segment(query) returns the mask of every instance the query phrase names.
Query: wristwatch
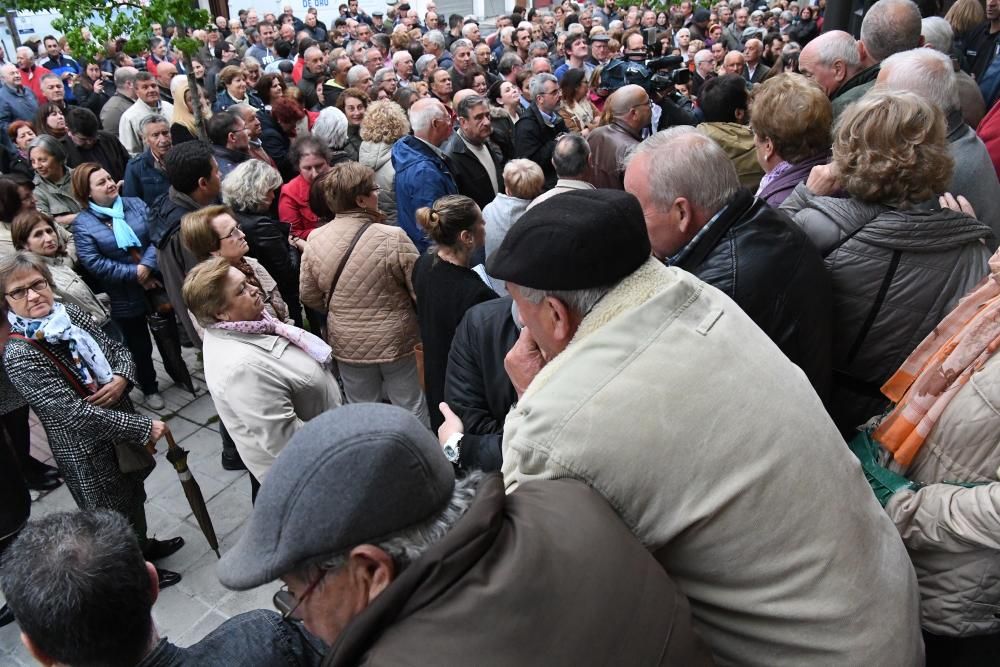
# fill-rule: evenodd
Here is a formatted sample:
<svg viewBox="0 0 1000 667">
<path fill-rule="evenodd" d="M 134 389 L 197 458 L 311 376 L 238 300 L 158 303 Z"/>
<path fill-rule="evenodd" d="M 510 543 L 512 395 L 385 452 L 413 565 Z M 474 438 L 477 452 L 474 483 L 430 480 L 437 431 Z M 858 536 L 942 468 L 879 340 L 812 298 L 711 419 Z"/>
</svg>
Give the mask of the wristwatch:
<svg viewBox="0 0 1000 667">
<path fill-rule="evenodd" d="M 461 453 L 461 444 L 464 434 L 462 433 L 453 433 L 446 441 L 443 446 L 443 451 L 445 456 L 448 461 L 455 465 L 459 464 Z"/>
</svg>

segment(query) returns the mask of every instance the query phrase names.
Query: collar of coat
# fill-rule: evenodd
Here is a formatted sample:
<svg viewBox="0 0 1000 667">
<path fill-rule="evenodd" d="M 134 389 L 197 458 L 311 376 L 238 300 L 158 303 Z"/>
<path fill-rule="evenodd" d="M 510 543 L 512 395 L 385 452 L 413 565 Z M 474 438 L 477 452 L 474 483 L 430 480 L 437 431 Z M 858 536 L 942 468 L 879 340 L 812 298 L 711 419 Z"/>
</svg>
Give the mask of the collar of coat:
<svg viewBox="0 0 1000 667">
<path fill-rule="evenodd" d="M 569 354 L 589 336 L 617 318 L 652 299 L 676 282 L 673 273 L 679 270 L 667 268 L 651 256 L 640 267 L 620 281 L 609 293 L 602 298 L 584 318 L 566 349 L 546 364 L 529 385 L 521 400 L 523 402 L 545 385 L 556 374 L 563 363 L 573 355 Z"/>
</svg>

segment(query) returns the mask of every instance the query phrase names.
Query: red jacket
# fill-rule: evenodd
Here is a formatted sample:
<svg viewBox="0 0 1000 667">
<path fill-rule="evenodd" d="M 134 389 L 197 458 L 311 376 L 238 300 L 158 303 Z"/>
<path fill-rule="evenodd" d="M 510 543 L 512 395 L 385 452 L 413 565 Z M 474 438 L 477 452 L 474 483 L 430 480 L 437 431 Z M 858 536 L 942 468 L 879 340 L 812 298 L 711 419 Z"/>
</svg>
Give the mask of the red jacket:
<svg viewBox="0 0 1000 667">
<path fill-rule="evenodd" d="M 290 224 L 292 234 L 298 238 L 307 239 L 309 235 L 317 226 L 317 218 L 309 205 L 310 184 L 302 176 L 298 175 L 282 187 L 279 198 L 278 211 L 280 220 Z"/>
<path fill-rule="evenodd" d="M 977 134 L 986 146 L 991 159 L 999 177 L 1000 177 L 1000 102 L 997 102 L 989 111 L 980 123 L 977 129 Z"/>
<path fill-rule="evenodd" d="M 39 65 L 35 65 L 29 70 L 20 69 L 23 78 L 22 85 L 26 88 L 31 89 L 40 104 L 44 104 L 48 101 L 44 96 L 40 87 L 40 82 L 42 77 L 53 72 Z"/>
</svg>

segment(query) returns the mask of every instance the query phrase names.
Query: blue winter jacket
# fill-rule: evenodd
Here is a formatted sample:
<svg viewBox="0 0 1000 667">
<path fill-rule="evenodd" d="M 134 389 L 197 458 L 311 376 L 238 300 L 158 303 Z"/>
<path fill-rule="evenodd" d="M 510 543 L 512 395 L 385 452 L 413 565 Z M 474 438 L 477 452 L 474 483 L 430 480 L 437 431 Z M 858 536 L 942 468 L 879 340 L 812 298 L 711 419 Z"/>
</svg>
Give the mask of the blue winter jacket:
<svg viewBox="0 0 1000 667">
<path fill-rule="evenodd" d="M 148 148 L 140 154 L 132 158 L 126 165 L 122 195 L 141 199 L 147 206 L 151 206 L 158 198 L 169 190 L 169 184 L 165 172 L 156 168 L 154 158 Z"/>
<path fill-rule="evenodd" d="M 12 146 L 7 135 L 7 131 L 10 124 L 17 120 L 24 120 L 33 123 L 38 107 L 37 98 L 29 88 L 23 86 L 19 94 L 12 86 L 0 82 L 0 134 L 0 143 L 6 143 Z"/>
<path fill-rule="evenodd" d="M 458 190 L 447 163 L 426 144 L 413 136 L 406 136 L 396 142 L 392 149 L 392 161 L 395 172 L 395 186 L 398 225 L 405 231 L 422 254 L 431 243 L 416 221 L 415 214 L 420 207 L 429 207 L 440 197 L 450 194 L 458 194 Z"/>
<path fill-rule="evenodd" d="M 83 267 L 100 280 L 103 290 L 109 295 L 111 302 L 111 316 L 117 318 L 130 318 L 145 315 L 147 311 L 145 291 L 137 279 L 137 265 L 128 251 L 118 248 L 110 223 L 110 218 L 96 213 L 89 208 L 79 213 L 73 225 L 73 232 L 79 260 Z M 141 264 L 157 272 L 157 258 L 156 249 L 150 242 L 146 221 L 148 213 L 147 207 L 140 199 L 122 196 L 126 221 L 141 242 Z"/>
</svg>

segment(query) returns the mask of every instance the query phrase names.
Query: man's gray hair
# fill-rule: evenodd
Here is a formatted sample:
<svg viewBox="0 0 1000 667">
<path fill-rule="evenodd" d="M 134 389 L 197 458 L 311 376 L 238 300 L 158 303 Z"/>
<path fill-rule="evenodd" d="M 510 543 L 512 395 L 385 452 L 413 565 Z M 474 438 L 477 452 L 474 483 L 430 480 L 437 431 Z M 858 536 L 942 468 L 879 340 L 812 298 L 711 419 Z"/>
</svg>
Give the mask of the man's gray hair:
<svg viewBox="0 0 1000 667">
<path fill-rule="evenodd" d="M 266 200 L 268 192 L 272 192 L 283 185 L 280 173 L 273 167 L 261 160 L 251 159 L 239 164 L 222 182 L 222 195 L 223 203 L 237 211 L 246 212 L 258 212 Z"/>
<path fill-rule="evenodd" d="M 440 30 L 430 30 L 423 36 L 427 41 L 433 44 L 443 51 L 445 47 L 446 41 L 443 34 Z"/>
<path fill-rule="evenodd" d="M 954 31 L 950 23 L 942 17 L 935 16 L 922 19 L 921 27 L 921 35 L 924 37 L 925 45 L 945 54 L 950 54 L 952 49 L 954 38 Z"/>
<path fill-rule="evenodd" d="M 473 31 L 473 29 L 478 28 L 478 25 L 474 23 L 465 23 L 461 29 L 461 33 L 464 37 L 468 37 Z"/>
<path fill-rule="evenodd" d="M 538 73 L 531 79 L 530 88 L 530 93 L 533 101 L 535 101 L 539 95 L 543 94 L 545 83 L 554 83 L 558 84 L 558 80 L 554 75 L 547 73 Z"/>
<path fill-rule="evenodd" d="M 418 76 L 423 77 L 426 72 L 428 65 L 432 62 L 437 63 L 437 57 L 432 54 L 424 54 L 417 59 L 415 65 L 415 71 Z"/>
<path fill-rule="evenodd" d="M 429 549 L 440 542 L 452 529 L 465 514 L 474 502 L 482 482 L 487 478 L 487 473 L 480 471 L 471 471 L 466 476 L 456 480 L 451 499 L 442 511 L 430 519 L 414 526 L 405 528 L 380 540 L 374 545 L 390 556 L 396 568 L 397 575 L 418 559 Z M 300 566 L 290 573 L 303 581 L 313 581 L 322 572 L 333 572 L 344 566 L 348 560 L 351 549 L 347 549 L 334 554 L 330 554 L 311 559 Z"/>
<path fill-rule="evenodd" d="M 135 83 L 137 73 L 139 72 L 135 67 L 120 67 L 115 71 L 114 80 L 116 87 L 122 88 L 126 86 L 130 83 Z"/>
<path fill-rule="evenodd" d="M 36 56 L 35 52 L 30 48 L 26 46 L 21 46 L 16 49 L 15 53 L 19 56 L 25 54 L 30 55 L 31 59 L 34 60 Z"/>
<path fill-rule="evenodd" d="M 450 51 L 452 55 L 456 54 L 459 48 L 466 48 L 473 49 L 473 44 L 469 39 L 461 38 L 454 41 L 450 47 Z"/>
<path fill-rule="evenodd" d="M 450 121 L 450 115 L 444 105 L 439 102 L 438 104 L 412 105 L 408 111 L 408 118 L 414 135 L 425 133 L 430 129 L 432 122 L 436 119 L 445 119 Z"/>
<path fill-rule="evenodd" d="M 842 61 L 849 70 L 857 70 L 861 64 L 860 56 L 855 38 L 847 32 L 841 31 L 832 31 L 824 35 L 823 39 L 818 42 L 816 57 L 818 62 L 827 67 L 831 67 L 837 60 Z"/>
<path fill-rule="evenodd" d="M 714 57 L 710 49 L 702 49 L 695 54 L 694 59 L 696 65 L 709 62 L 714 62 Z"/>
<path fill-rule="evenodd" d="M 497 65 L 498 71 L 501 75 L 505 76 L 511 73 L 515 67 L 523 66 L 523 61 L 517 53 L 509 52 L 502 55 Z"/>
<path fill-rule="evenodd" d="M 394 77 L 395 73 L 393 69 L 388 67 L 383 67 L 376 71 L 373 77 L 373 83 L 376 87 L 381 85 L 384 81 L 386 77 Z"/>
<path fill-rule="evenodd" d="M 669 210 L 677 198 L 683 197 L 709 217 L 722 209 L 740 188 L 739 178 L 733 164 L 724 151 L 715 141 L 690 126 L 677 126 L 657 133 L 640 143 L 625 159 L 626 170 L 638 155 L 649 155 L 647 178 L 652 199 L 657 208 L 664 211 Z"/>
<path fill-rule="evenodd" d="M 513 26 L 504 26 L 499 32 L 499 36 L 502 43 L 504 37 L 506 36 L 509 42 L 511 37 L 517 29 Z"/>
<path fill-rule="evenodd" d="M 946 114 L 960 106 L 958 87 L 951 58 L 935 49 L 917 48 L 905 52 L 894 54 L 881 63 L 883 79 L 876 85 L 890 91 L 914 93 L 928 102 L 935 105 Z"/>
<path fill-rule="evenodd" d="M 144 135 L 147 127 L 154 124 L 166 124 L 169 128 L 170 122 L 166 117 L 161 114 L 150 114 L 140 119 L 139 126 L 140 134 Z"/>
<path fill-rule="evenodd" d="M 548 50 L 548 45 L 543 41 L 539 40 L 530 44 L 528 50 L 529 54 L 537 50 L 542 49 Z"/>
<path fill-rule="evenodd" d="M 860 38 L 871 58 L 880 63 L 891 55 L 919 47 L 921 28 L 921 17 L 919 9 L 912 0 L 879 0 L 865 13 L 860 30 Z"/>
<path fill-rule="evenodd" d="M 401 50 L 395 52 L 392 57 L 392 63 L 394 67 L 403 59 L 409 56 L 412 62 L 412 55 L 406 50 Z"/>
<path fill-rule="evenodd" d="M 41 76 L 39 80 L 42 83 L 49 79 L 53 78 L 58 80 L 62 83 L 61 77 L 54 73 L 50 72 Z"/>
<path fill-rule="evenodd" d="M 348 70 L 347 77 L 347 82 L 349 87 L 354 87 L 355 83 L 359 82 L 362 76 L 368 72 L 367 66 L 358 64 L 359 65 L 354 65 Z"/>
<path fill-rule="evenodd" d="M 577 178 L 583 175 L 588 167 L 591 151 L 588 141 L 579 134 L 569 133 L 560 138 L 555 145 L 552 159 L 557 175 L 561 178 Z"/>
<path fill-rule="evenodd" d="M 348 140 L 348 121 L 345 114 L 339 109 L 335 107 L 325 107 L 319 114 L 314 124 L 312 135 L 319 139 L 332 150 L 341 150 L 346 144 Z"/>
<path fill-rule="evenodd" d="M 532 304 L 540 304 L 545 298 L 550 297 L 562 302 L 569 310 L 581 317 L 587 315 L 600 300 L 613 289 L 613 285 L 577 290 L 539 290 L 518 285 L 518 290 L 521 296 Z"/>
<path fill-rule="evenodd" d="M 460 117 L 468 119 L 473 109 L 484 104 L 489 110 L 489 103 L 487 98 L 476 94 L 464 96 L 455 108 L 456 114 Z"/>
</svg>

